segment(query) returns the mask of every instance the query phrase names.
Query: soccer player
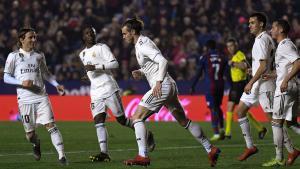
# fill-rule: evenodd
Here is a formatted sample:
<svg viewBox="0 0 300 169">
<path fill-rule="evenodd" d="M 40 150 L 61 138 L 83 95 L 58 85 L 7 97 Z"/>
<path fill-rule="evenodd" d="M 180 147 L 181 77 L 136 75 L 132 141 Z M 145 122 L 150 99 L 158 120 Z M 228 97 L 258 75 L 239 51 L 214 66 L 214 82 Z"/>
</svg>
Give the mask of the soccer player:
<svg viewBox="0 0 300 169">
<path fill-rule="evenodd" d="M 167 72 L 167 60 L 162 55 L 160 51 L 154 43 L 154 42 L 147 37 L 141 34 L 143 27 L 143 22 L 135 18 L 126 21 L 122 26 L 122 34 L 124 40 L 135 45 L 136 57 L 141 69 L 132 71 L 133 78 L 136 79 L 146 78 L 151 88 L 143 97 L 138 106 L 132 118 L 135 130 L 135 133 L 138 146 L 138 155 L 133 159 L 125 160 L 124 165 L 140 165 L 145 166 L 150 165 L 150 160 L 145 140 L 146 138 L 146 128 L 144 122 L 151 114 L 159 111 L 162 106 L 166 106 L 181 126 L 188 130 L 195 138 L 199 142 L 203 145 L 208 154 L 209 161 L 211 166 L 215 166 L 219 155 L 221 151 L 216 147 L 210 144 L 209 140 L 205 137 L 204 133 L 198 124 L 192 122 L 186 117 L 183 109 L 179 101 L 177 89 L 175 81 L 172 78 Z"/>
<path fill-rule="evenodd" d="M 250 33 L 255 36 L 255 41 L 252 50 L 252 77 L 245 87 L 242 95 L 237 109 L 240 126 L 247 146 L 243 154 L 238 157 L 238 161 L 243 161 L 252 155 L 258 152 L 257 148 L 253 143 L 252 137 L 250 134 L 250 128 L 248 119 L 246 115 L 248 111 L 258 100 L 263 110 L 271 116 L 273 105 L 273 96 L 275 88 L 275 81 L 272 79 L 268 80 L 264 80 L 260 77 L 265 73 L 267 74 L 272 72 L 273 54 L 273 50 L 276 48 L 272 39 L 265 30 L 267 20 L 266 16 L 262 13 L 253 13 L 249 19 L 249 23 Z"/>
<path fill-rule="evenodd" d="M 91 98 L 91 110 L 93 117 L 96 129 L 97 136 L 100 148 L 100 153 L 95 155 L 91 155 L 90 158 L 92 162 L 101 161 L 111 161 L 108 153 L 107 136 L 107 132 L 105 124 L 106 115 L 107 107 L 111 110 L 117 121 L 122 125 L 131 128 L 133 128 L 131 120 L 125 117 L 123 106 L 121 101 L 121 97 L 119 91 L 119 87 L 112 74 L 111 70 L 116 69 L 120 66 L 108 46 L 102 43 L 96 43 L 96 32 L 94 28 L 90 26 L 83 29 L 82 38 L 86 47 L 81 51 L 79 55 L 88 77 L 91 83 L 91 88 L 90 92 Z M 149 147 L 152 152 L 155 146 L 152 133 L 149 131 L 147 135 Z"/>
<path fill-rule="evenodd" d="M 229 97 L 227 105 L 226 121 L 225 138 L 231 139 L 231 127 L 233 116 L 234 107 L 238 104 L 243 93 L 243 90 L 247 83 L 247 69 L 249 68 L 247 62 L 246 57 L 244 53 L 238 49 L 238 44 L 236 40 L 232 38 L 227 41 L 226 45 L 230 56 L 229 58 L 229 62 L 231 79 L 232 83 L 231 84 L 231 88 L 229 93 Z M 259 139 L 263 139 L 267 131 L 267 129 L 254 118 L 250 112 L 249 113 L 248 111 L 247 116 L 250 121 L 259 132 Z"/>
<path fill-rule="evenodd" d="M 208 40 L 206 44 L 207 50 L 208 50 L 206 54 L 200 57 L 197 72 L 191 87 L 191 93 L 195 92 L 195 87 L 202 73 L 204 72 L 207 83 L 207 85 L 209 88 L 205 93 L 206 101 L 209 108 L 211 112 L 211 121 L 214 134 L 210 139 L 211 141 L 222 140 L 224 139 L 224 123 L 223 112 L 221 108 L 224 90 L 224 78 L 225 70 L 227 67 L 227 60 L 224 55 L 219 52 L 216 48 L 216 42 L 213 40 Z"/>
<path fill-rule="evenodd" d="M 286 130 L 284 130 L 283 125 L 284 121 L 287 120 L 291 121 L 292 119 L 294 105 L 298 97 L 298 93 L 300 89 L 296 76 L 298 72 L 298 68 L 300 64 L 300 58 L 298 53 L 297 48 L 291 40 L 287 36 L 290 30 L 289 22 L 281 19 L 273 22 L 271 32 L 272 37 L 277 41 L 278 45 L 275 55 L 276 72 L 277 76 L 276 81 L 276 85 L 274 101 L 274 106 L 272 120 L 273 139 L 275 146 L 276 153 L 276 157 L 270 161 L 263 164 L 263 166 L 268 167 L 277 166 L 281 166 L 285 165 L 285 161 L 283 155 L 283 144 L 287 148 L 288 154 L 287 165 L 292 165 L 296 158 L 300 155 L 300 151 L 294 148 Z"/>
<path fill-rule="evenodd" d="M 51 84 L 56 87 L 57 90 L 60 95 L 64 95 L 64 87 L 58 84 L 53 75 L 48 71 L 44 54 L 35 50 L 37 36 L 35 30 L 31 28 L 23 28 L 18 31 L 19 49 L 9 54 L 6 61 L 4 72 L 4 82 L 9 84 L 16 85 L 17 89 L 17 95 L 19 111 L 21 116 L 27 139 L 33 146 L 33 153 L 34 157 L 37 161 L 41 159 L 40 140 L 36 132 L 35 132 L 37 124 L 41 124 L 45 126 L 49 133 L 53 144 L 58 153 L 59 162 L 64 165 L 68 164 L 64 150 L 64 146 L 62 136 L 54 121 L 54 119 L 51 105 L 47 95 L 44 83 L 44 78 Z"/>
</svg>

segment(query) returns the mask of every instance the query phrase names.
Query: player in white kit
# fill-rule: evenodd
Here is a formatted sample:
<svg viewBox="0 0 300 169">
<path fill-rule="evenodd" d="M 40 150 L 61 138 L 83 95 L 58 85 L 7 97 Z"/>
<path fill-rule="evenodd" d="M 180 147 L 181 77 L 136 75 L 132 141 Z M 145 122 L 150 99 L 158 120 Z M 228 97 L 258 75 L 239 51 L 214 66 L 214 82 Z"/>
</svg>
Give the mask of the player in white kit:
<svg viewBox="0 0 300 169">
<path fill-rule="evenodd" d="M 57 88 L 58 93 L 63 96 L 64 92 L 64 87 L 58 84 L 53 75 L 48 71 L 44 54 L 35 50 L 36 42 L 36 33 L 34 29 L 30 28 L 21 28 L 18 34 L 19 42 L 19 49 L 9 54 L 6 61 L 4 72 L 4 82 L 10 84 L 17 86 L 17 95 L 19 111 L 22 118 L 23 125 L 26 133 L 26 137 L 29 142 L 32 143 L 34 156 L 37 161 L 41 159 L 40 140 L 35 131 L 38 123 L 44 125 L 50 134 L 52 142 L 58 153 L 60 163 L 64 165 L 68 164 L 65 156 L 63 140 L 60 132 L 55 123 L 53 115 L 52 108 L 45 89 L 44 80 L 46 80 Z"/>
<path fill-rule="evenodd" d="M 271 116 L 272 112 L 273 104 L 273 96 L 275 88 L 275 80 L 271 79 L 265 80 L 261 78 L 263 74 L 270 74 L 272 71 L 273 63 L 274 59 L 273 54 L 275 47 L 275 45 L 272 39 L 265 30 L 267 20 L 266 16 L 262 13 L 255 13 L 250 16 L 249 21 L 249 26 L 251 34 L 255 35 L 255 41 L 252 50 L 252 76 L 253 76 L 244 89 L 244 92 L 241 98 L 237 109 L 240 126 L 247 146 L 243 154 L 238 157 L 238 160 L 241 161 L 245 160 L 252 155 L 258 152 L 257 148 L 253 143 L 252 137 L 250 134 L 250 130 L 249 121 L 247 118 L 246 114 L 251 107 L 258 102 L 259 102 L 263 110 Z"/>
<path fill-rule="evenodd" d="M 137 108 L 132 118 L 135 130 L 135 133 L 138 146 L 138 155 L 133 159 L 125 160 L 124 165 L 140 165 L 145 166 L 150 165 L 150 161 L 146 144 L 146 128 L 144 122 L 151 114 L 159 111 L 162 106 L 167 107 L 181 126 L 190 131 L 197 141 L 203 145 L 208 154 L 209 161 L 211 166 L 215 166 L 221 150 L 211 144 L 198 124 L 192 122 L 186 117 L 183 109 L 179 101 L 176 83 L 167 72 L 167 60 L 162 55 L 160 51 L 154 43 L 154 42 L 147 37 L 141 34 L 143 27 L 143 22 L 134 18 L 126 21 L 122 26 L 122 34 L 124 40 L 135 45 L 136 58 L 141 68 L 138 70 L 134 70 L 132 73 L 134 79 L 141 79 L 142 77 L 146 77 L 151 89 L 144 95 Z"/>
<path fill-rule="evenodd" d="M 298 107 L 297 105 L 298 93 L 300 89 L 300 84 L 298 84 L 296 76 L 298 72 L 298 68 L 300 64 L 300 58 L 298 53 L 297 48 L 291 40 L 287 36 L 290 30 L 289 22 L 281 19 L 273 22 L 271 31 L 272 37 L 277 40 L 278 46 L 275 55 L 276 72 L 277 76 L 276 81 L 276 86 L 274 98 L 274 106 L 273 110 L 272 123 L 273 137 L 276 153 L 276 157 L 270 161 L 262 165 L 268 167 L 288 165 L 292 165 L 296 158 L 300 155 L 300 151 L 293 147 L 293 146 L 287 132 L 284 129 L 283 124 L 285 120 L 292 121 L 293 114 Z M 283 156 L 283 144 L 287 148 L 288 154 L 288 158 L 286 163 Z"/>
<path fill-rule="evenodd" d="M 82 62 L 86 71 L 87 76 L 91 83 L 90 95 L 91 97 L 91 110 L 95 124 L 97 136 L 101 152 L 98 154 L 90 156 L 91 161 L 95 162 L 98 161 L 111 161 L 108 153 L 107 136 L 107 132 L 105 124 L 106 115 L 107 107 L 111 110 L 116 119 L 120 124 L 128 127 L 133 128 L 131 120 L 125 117 L 123 106 L 121 101 L 121 97 L 119 93 L 119 87 L 112 74 L 111 70 L 116 69 L 120 66 L 119 65 L 116 59 L 113 55 L 109 47 L 102 43 L 96 43 L 96 32 L 94 28 L 90 26 L 83 29 L 82 38 L 86 47 L 81 51 L 79 55 Z M 152 133 L 149 131 L 147 131 L 147 141 L 149 148 L 153 150 L 155 146 Z"/>
</svg>

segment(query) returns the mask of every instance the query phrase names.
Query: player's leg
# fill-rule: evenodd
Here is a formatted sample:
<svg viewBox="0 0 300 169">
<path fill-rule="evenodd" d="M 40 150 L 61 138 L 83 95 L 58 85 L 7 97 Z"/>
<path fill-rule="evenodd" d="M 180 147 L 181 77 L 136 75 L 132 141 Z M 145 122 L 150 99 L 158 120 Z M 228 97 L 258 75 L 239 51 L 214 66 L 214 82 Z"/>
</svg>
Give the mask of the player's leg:
<svg viewBox="0 0 300 169">
<path fill-rule="evenodd" d="M 276 155 L 275 159 L 273 159 L 270 161 L 263 164 L 263 166 L 269 167 L 272 166 L 284 165 L 285 164 L 283 156 L 283 145 L 285 144 L 288 150 L 291 149 L 290 151 L 294 151 L 293 150 L 290 140 L 286 132 L 284 135 L 284 132 L 283 125 L 288 109 L 287 101 L 289 98 L 285 95 L 281 95 L 274 97 L 274 107 L 273 112 L 274 110 L 272 122 L 273 139 L 275 147 Z M 284 144 L 284 140 L 286 141 Z M 290 143 L 290 145 L 286 144 Z"/>
<path fill-rule="evenodd" d="M 40 142 L 40 138 L 39 140 L 38 136 L 35 131 L 36 122 L 35 109 L 35 105 L 33 104 L 19 104 L 19 109 L 22 120 L 22 121 L 26 135 L 26 139 L 32 144 L 33 148 L 33 153 L 35 160 L 39 161 L 41 157 Z"/>
<path fill-rule="evenodd" d="M 233 119 L 233 114 L 235 103 L 232 101 L 228 101 L 227 105 L 226 120 L 225 138 L 231 139 L 231 131 Z"/>
<path fill-rule="evenodd" d="M 65 151 L 64 153 L 64 148 L 63 139 L 61 133 L 56 125 L 54 121 L 53 113 L 50 101 L 47 99 L 46 99 L 37 104 L 37 110 L 38 117 L 36 121 L 36 123 L 42 124 L 45 126 L 49 133 L 51 138 L 52 143 L 56 150 L 58 154 L 59 160 L 61 164 L 66 165 L 68 164 L 66 158 Z"/>
<path fill-rule="evenodd" d="M 249 120 L 249 121 L 255 128 L 258 132 L 258 135 L 259 139 L 263 139 L 265 136 L 267 132 L 267 128 L 263 126 L 260 122 L 258 122 L 255 118 L 251 113 L 252 112 L 247 112 L 247 117 Z"/>
<path fill-rule="evenodd" d="M 241 161 L 245 160 L 252 155 L 256 153 L 257 153 L 258 149 L 254 146 L 252 137 L 251 135 L 249 121 L 246 115 L 249 109 L 253 104 L 257 102 L 258 98 L 259 97 L 252 93 L 249 94 L 243 93 L 241 100 L 237 108 L 238 118 L 239 118 L 238 121 L 240 125 L 242 132 L 243 135 L 246 143 L 246 147 L 247 147 L 243 153 L 238 158 L 239 161 Z"/>
<path fill-rule="evenodd" d="M 171 99 L 167 101 L 169 102 L 165 105 L 170 111 L 179 124 L 190 132 L 193 136 L 204 148 L 207 151 L 209 160 L 211 165 L 211 166 L 215 166 L 220 153 L 221 153 L 220 149 L 214 146 L 210 143 L 208 139 L 205 135 L 201 127 L 197 123 L 193 123 L 190 119 L 187 118 L 181 105 L 179 101 L 176 92 L 176 95 L 170 98 Z"/>
<path fill-rule="evenodd" d="M 211 123 L 214 134 L 211 138 L 210 140 L 213 141 L 219 140 L 220 136 L 219 129 L 219 113 L 217 107 L 215 105 L 215 100 L 214 96 L 210 93 L 208 93 L 205 95 L 207 104 L 209 109 L 210 109 L 211 115 Z"/>
<path fill-rule="evenodd" d="M 105 103 L 110 110 L 111 110 L 113 114 L 116 118 L 117 122 L 122 125 L 128 127 L 132 129 L 134 129 L 132 120 L 131 119 L 126 117 L 124 111 L 124 110 L 119 92 L 117 92 L 110 96 L 109 98 L 105 99 Z M 155 143 L 153 134 L 151 131 L 147 130 L 146 132 L 147 144 L 149 152 L 151 152 L 153 151 L 155 147 Z"/>
<path fill-rule="evenodd" d="M 106 115 L 106 111 L 105 100 L 103 99 L 98 99 L 100 100 L 96 100 L 92 101 L 91 105 L 91 109 L 95 126 L 97 138 L 100 150 L 100 153 L 94 155 L 90 155 L 90 157 L 89 157 L 92 162 L 100 162 L 104 161 L 106 162 L 111 160 L 108 154 L 108 136 L 106 127 L 105 123 Z"/>
<path fill-rule="evenodd" d="M 293 112 L 289 118 L 287 120 L 286 118 L 286 123 L 287 127 L 291 129 L 294 132 L 298 134 L 300 134 L 300 126 L 298 122 L 297 123 L 297 119 L 300 114 L 300 90 L 299 92 L 300 85 L 297 86 L 298 90 L 294 97 L 295 97 L 295 102 L 293 106 Z"/>
<path fill-rule="evenodd" d="M 142 105 L 138 105 L 138 106 L 134 114 L 131 119 L 133 120 L 133 124 L 135 132 L 136 139 L 138 146 L 138 154 L 135 158 L 126 160 L 124 162 L 125 165 L 139 165 L 146 166 L 150 165 L 150 159 L 148 155 L 148 151 L 146 135 L 147 133 L 146 127 L 144 123 L 144 119 L 147 117 L 149 117 L 149 115 L 155 113 Z"/>
<path fill-rule="evenodd" d="M 215 99 L 215 107 L 218 113 L 219 128 L 220 136 L 219 140 L 223 140 L 225 138 L 224 123 L 224 119 L 223 114 L 224 116 L 223 109 L 222 111 L 221 107 L 223 96 L 224 88 L 221 87 L 216 93 L 214 97 Z"/>
</svg>

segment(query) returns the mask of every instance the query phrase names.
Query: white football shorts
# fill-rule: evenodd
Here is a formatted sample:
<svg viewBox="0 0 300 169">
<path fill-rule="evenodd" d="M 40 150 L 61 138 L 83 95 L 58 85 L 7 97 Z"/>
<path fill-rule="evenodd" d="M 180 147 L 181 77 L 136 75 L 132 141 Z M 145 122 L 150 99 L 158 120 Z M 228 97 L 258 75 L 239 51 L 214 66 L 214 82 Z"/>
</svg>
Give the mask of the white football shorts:
<svg viewBox="0 0 300 169">
<path fill-rule="evenodd" d="M 165 106 L 171 112 L 172 112 L 178 109 L 183 109 L 179 101 L 178 96 L 178 92 L 177 87 L 175 83 L 170 83 L 172 84 L 162 84 L 162 86 L 161 90 L 162 94 L 160 98 L 154 97 L 152 93 L 153 91 L 152 89 L 147 92 L 142 98 L 142 99 L 139 104 L 140 105 L 154 112 L 158 112 L 161 108 L 163 106 Z"/>
<path fill-rule="evenodd" d="M 108 107 L 110 109 L 115 117 L 119 117 L 123 115 L 124 115 L 124 110 L 119 92 L 120 91 L 117 91 L 109 97 L 107 98 L 103 98 L 95 100 L 91 102 L 91 113 L 92 111 L 93 118 L 97 115 L 101 113 L 106 113 Z"/>
<path fill-rule="evenodd" d="M 48 98 L 47 99 L 43 99 L 41 102 L 29 104 L 20 104 L 18 105 L 20 114 L 21 115 L 24 128 L 25 132 L 29 132 L 34 131 L 37 126 L 37 124 L 41 124 L 44 125 L 49 123 L 54 122 L 54 118 L 51 104 Z"/>
<path fill-rule="evenodd" d="M 256 92 L 252 92 L 249 94 L 247 94 L 244 92 L 241 97 L 240 100 L 241 101 L 247 105 L 249 107 L 258 103 L 260 104 L 262 108 L 265 113 L 273 112 L 273 104 L 274 92 L 270 91 L 266 92 L 260 93 L 259 94 Z"/>
</svg>

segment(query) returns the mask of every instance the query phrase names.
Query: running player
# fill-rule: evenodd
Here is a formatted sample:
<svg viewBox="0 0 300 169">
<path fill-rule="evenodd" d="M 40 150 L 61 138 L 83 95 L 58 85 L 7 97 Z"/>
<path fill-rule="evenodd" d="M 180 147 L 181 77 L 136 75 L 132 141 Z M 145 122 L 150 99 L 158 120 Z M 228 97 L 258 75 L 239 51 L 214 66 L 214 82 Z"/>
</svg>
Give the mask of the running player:
<svg viewBox="0 0 300 169">
<path fill-rule="evenodd" d="M 296 103 L 298 98 L 298 93 L 300 89 L 296 76 L 298 72 L 298 68 L 300 64 L 300 58 L 298 53 L 297 48 L 291 40 L 287 36 L 290 30 L 289 22 L 281 19 L 273 22 L 271 31 L 272 37 L 277 40 L 278 46 L 275 54 L 276 72 L 277 76 L 276 81 L 276 87 L 274 101 L 274 105 L 272 121 L 273 138 L 275 146 L 276 153 L 276 157 L 270 161 L 263 164 L 263 166 L 268 167 L 277 166 L 292 165 L 296 158 L 300 155 L 300 151 L 294 148 L 286 130 L 284 129 L 283 124 L 285 120 L 291 121 L 293 114 L 293 108 L 297 107 Z M 288 154 L 288 158 L 286 163 L 283 156 L 283 155 L 283 144 L 287 148 Z"/>
<path fill-rule="evenodd" d="M 107 132 L 105 124 L 106 115 L 107 107 L 111 110 L 117 121 L 122 125 L 131 128 L 133 128 L 131 120 L 125 117 L 123 106 L 121 101 L 121 97 L 119 93 L 119 87 L 112 74 L 111 70 L 116 69 L 120 66 L 119 65 L 116 59 L 113 55 L 109 47 L 102 43 L 96 43 L 96 32 L 94 28 L 89 26 L 83 29 L 82 38 L 86 47 L 81 51 L 79 55 L 82 62 L 86 71 L 88 77 L 91 83 L 91 89 L 90 93 L 91 97 L 91 110 L 93 117 L 96 129 L 97 136 L 100 148 L 100 153 L 95 155 L 91 155 L 90 158 L 92 162 L 101 161 L 110 161 L 111 159 L 108 153 Z M 153 136 L 151 132 L 147 132 L 149 148 L 152 152 L 155 146 Z"/>
<path fill-rule="evenodd" d="M 40 140 L 36 132 L 35 132 L 37 124 L 41 124 L 45 126 L 49 133 L 53 144 L 58 153 L 59 162 L 64 165 L 68 164 L 64 150 L 63 140 L 60 132 L 55 123 L 51 105 L 47 95 L 44 83 L 44 78 L 51 84 L 56 87 L 57 90 L 60 95 L 64 95 L 64 87 L 58 84 L 53 75 L 48 71 L 44 54 L 35 50 L 37 36 L 35 30 L 31 28 L 22 28 L 18 33 L 19 43 L 19 49 L 9 54 L 6 61 L 4 72 L 4 82 L 10 84 L 17 86 L 17 95 L 19 111 L 21 116 L 27 139 L 33 146 L 33 154 L 35 159 L 39 161 L 41 157 Z"/>
<path fill-rule="evenodd" d="M 197 72 L 191 87 L 191 93 L 193 93 L 195 89 L 195 85 L 196 85 L 200 77 L 203 72 L 205 73 L 205 80 L 208 87 L 209 85 L 209 89 L 205 91 L 205 94 L 207 105 L 211 112 L 211 121 L 214 134 L 210 139 L 212 141 L 223 140 L 225 136 L 224 127 L 224 123 L 223 112 L 221 108 L 222 101 L 224 92 L 224 80 L 225 70 L 227 67 L 227 60 L 224 55 L 219 52 L 216 48 L 216 42 L 213 40 L 208 40 L 206 44 L 207 50 L 208 50 L 206 54 L 200 57 L 199 61 L 198 66 Z"/>
<path fill-rule="evenodd" d="M 197 141 L 203 145 L 208 154 L 209 161 L 211 166 L 215 166 L 221 150 L 211 145 L 209 141 L 205 136 L 200 126 L 196 123 L 191 122 L 185 115 L 184 111 L 179 101 L 177 89 L 175 81 L 170 76 L 167 72 L 167 60 L 162 55 L 160 51 L 154 43 L 154 42 L 147 37 L 141 34 L 143 27 L 142 21 L 134 18 L 126 21 L 122 26 L 122 34 L 124 40 L 135 45 L 136 57 L 141 68 L 132 72 L 134 79 L 140 79 L 145 76 L 151 88 L 143 97 L 138 106 L 132 118 L 135 130 L 135 133 L 138 146 L 138 155 L 133 159 L 125 160 L 124 165 L 140 165 L 145 166 L 150 165 L 150 159 L 148 155 L 148 150 L 146 144 L 146 128 L 144 122 L 148 117 L 154 113 L 159 111 L 162 106 L 166 106 L 170 111 L 181 126 L 188 130 L 194 136 Z"/>
<path fill-rule="evenodd" d="M 243 154 L 238 157 L 238 160 L 241 161 L 245 160 L 252 155 L 258 152 L 257 148 L 253 143 L 252 137 L 250 134 L 250 128 L 248 119 L 246 115 L 248 111 L 255 103 L 259 102 L 263 110 L 271 116 L 272 115 L 273 101 L 273 96 L 275 88 L 275 81 L 272 79 L 264 80 L 260 77 L 265 73 L 267 74 L 272 72 L 273 56 L 273 52 L 275 48 L 274 42 L 270 36 L 265 30 L 266 25 L 267 21 L 267 17 L 262 13 L 255 13 L 250 16 L 249 21 L 249 26 L 251 34 L 255 35 L 255 41 L 252 50 L 252 78 L 245 87 L 237 109 L 240 126 L 247 146 Z"/>
<path fill-rule="evenodd" d="M 236 40 L 232 38 L 227 41 L 226 45 L 230 56 L 229 58 L 229 62 L 231 79 L 232 82 L 227 105 L 226 122 L 225 138 L 231 139 L 231 127 L 233 116 L 234 107 L 238 104 L 243 93 L 243 90 L 247 83 L 247 69 L 249 68 L 247 62 L 246 57 L 244 53 L 238 49 L 238 44 Z M 267 129 L 260 123 L 254 118 L 250 112 L 249 113 L 248 111 L 247 116 L 249 120 L 258 131 L 258 135 L 260 139 L 263 139 L 267 131 Z"/>
</svg>

